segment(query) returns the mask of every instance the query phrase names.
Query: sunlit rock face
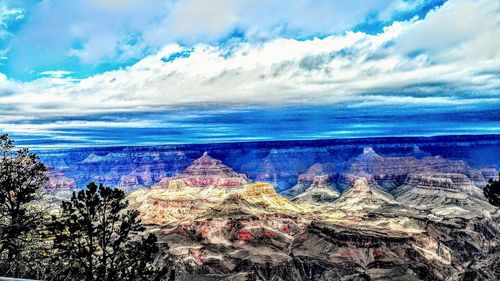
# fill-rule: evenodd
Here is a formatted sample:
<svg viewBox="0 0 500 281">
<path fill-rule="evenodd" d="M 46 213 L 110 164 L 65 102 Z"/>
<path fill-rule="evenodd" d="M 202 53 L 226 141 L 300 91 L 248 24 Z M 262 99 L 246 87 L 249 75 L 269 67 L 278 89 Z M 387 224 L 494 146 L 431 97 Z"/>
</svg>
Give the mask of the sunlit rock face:
<svg viewBox="0 0 500 281">
<path fill-rule="evenodd" d="M 194 220 L 199 215 L 217 204 L 224 195 L 224 191 L 220 189 L 207 188 L 201 191 L 199 188 L 186 187 L 181 189 L 175 189 L 155 188 L 151 189 L 147 188 L 139 189 L 129 194 L 128 199 L 131 207 L 140 211 L 140 215 L 143 222 L 148 223 L 162 225 Z"/>
<path fill-rule="evenodd" d="M 205 154 L 177 176 L 167 178 L 155 187 L 139 189 L 128 196 L 131 207 L 140 211 L 141 218 L 159 237 L 159 242 L 168 244 L 176 274 L 188 279 L 204 278 L 208 274 L 245 280 L 280 280 L 462 280 L 468 274 L 478 274 L 488 280 L 495 280 L 499 266 L 493 253 L 500 245 L 499 213 L 495 208 L 476 204 L 484 201 L 478 189 L 468 176 L 460 173 L 428 172 L 408 174 L 403 184 L 394 191 L 395 197 L 383 189 L 370 173 L 346 174 L 342 177 L 348 186 L 340 196 L 331 181 L 333 173 L 321 165 L 314 165 L 300 177 L 309 186 L 292 201 L 276 193 L 274 186 L 268 183 L 253 183 L 218 160 Z M 368 149 L 363 157 L 367 162 L 385 158 Z M 478 266 L 468 267 L 474 259 Z"/>
<path fill-rule="evenodd" d="M 288 248 L 292 241 L 305 227 L 307 221 L 303 219 L 275 214 L 251 215 L 259 207 L 246 202 L 244 198 L 230 195 L 221 205 L 214 208 L 214 212 L 210 213 L 211 218 L 200 219 L 188 224 L 180 224 L 173 229 L 165 231 L 160 234 L 161 241 L 170 244 L 170 251 L 174 261 L 173 267 L 179 276 L 185 275 L 187 279 L 198 280 L 211 280 L 202 278 L 207 274 L 213 274 L 230 276 L 235 274 L 238 278 L 219 280 L 275 280 L 270 276 L 275 276 L 279 272 L 284 272 L 289 269 L 283 267 L 293 260 L 288 254 Z M 299 279 L 282 279 L 286 280 L 301 280 Z M 258 271 L 259 267 L 262 271 Z"/>
<path fill-rule="evenodd" d="M 456 156 L 456 151 L 462 151 L 462 156 L 470 154 L 470 146 L 461 144 L 458 148 L 445 141 L 439 149 L 426 145 L 413 146 L 407 143 L 403 148 L 396 144 L 343 144 L 338 146 L 314 148 L 277 145 L 273 148 L 257 145 L 232 150 L 223 145 L 186 150 L 182 148 L 168 148 L 182 150 L 182 155 L 148 148 L 106 150 L 72 156 L 82 170 L 72 174 L 75 170 L 64 170 L 65 177 L 82 179 L 87 170 L 94 177 L 119 184 L 120 188 L 139 188 L 128 195 L 130 207 L 139 210 L 141 219 L 159 238 L 159 245 L 168 245 L 174 263 L 172 267 L 180 280 L 272 280 L 500 280 L 500 240 L 500 211 L 486 203 L 477 185 L 490 176 L 497 176 L 498 165 L 491 161 L 473 168 L 467 164 L 471 158 Z M 284 193 L 297 195 L 286 198 L 277 193 L 276 186 L 291 188 Z M 427 150 L 436 156 L 442 151 L 446 157 L 430 156 Z M 264 180 L 269 183 L 253 182 L 249 179 Z M 201 156 L 204 150 L 210 150 L 210 155 Z M 84 161 L 92 153 L 96 154 Z"/>
<path fill-rule="evenodd" d="M 451 192 L 459 193 L 463 193 L 476 198 L 485 199 L 481 188 L 477 187 L 466 175 L 454 173 L 423 173 L 419 174 L 409 174 L 403 186 L 402 186 L 396 190 L 396 194 L 400 194 L 408 189 L 416 187 L 435 189 L 440 189 Z"/>
<path fill-rule="evenodd" d="M 226 189 L 227 193 L 219 203 L 215 204 L 191 221 L 178 223 L 173 228 L 165 230 L 159 234 L 161 241 L 170 244 L 170 253 L 174 259 L 174 267 L 179 274 L 192 275 L 239 273 L 250 276 L 253 268 L 264 267 L 286 263 L 291 261 L 291 257 L 287 254 L 288 248 L 292 241 L 308 224 L 309 220 L 300 216 L 301 209 L 285 198 L 276 193 L 272 185 L 265 183 L 247 184 L 241 188 Z"/>
<path fill-rule="evenodd" d="M 352 186 L 335 201 L 324 204 L 309 214 L 303 203 L 297 205 L 278 195 L 270 185 L 262 183 L 246 185 L 242 188 L 228 189 L 229 193 L 219 203 L 214 205 L 191 221 L 178 223 L 173 227 L 159 231 L 160 240 L 170 246 L 170 253 L 174 260 L 173 266 L 178 274 L 188 279 L 214 274 L 238 280 L 271 280 L 469 280 L 465 276 L 481 275 L 487 280 L 496 280 L 495 272 L 498 268 L 494 252 L 500 245 L 497 236 L 500 232 L 498 214 L 492 213 L 482 218 L 478 217 L 451 218 L 443 215 L 429 215 L 426 211 L 405 207 L 389 194 L 383 191 L 371 179 L 357 178 Z M 446 175 L 450 181 L 460 182 L 460 176 Z M 468 267 L 473 259 L 478 266 Z"/>
<path fill-rule="evenodd" d="M 180 174 L 174 177 L 164 179 L 157 185 L 154 187 L 161 188 L 179 188 L 187 186 L 192 187 L 210 187 L 231 188 L 240 187 L 246 184 L 250 183 L 246 175 L 237 173 L 232 169 L 222 163 L 222 161 L 215 159 L 210 156 L 205 152 L 202 157 L 196 160 Z"/>
<path fill-rule="evenodd" d="M 219 160 L 212 158 L 206 153 L 177 176 L 165 179 L 151 189 L 140 189 L 132 193 L 128 197 L 132 206 L 140 211 L 143 221 L 156 224 L 173 224 L 183 222 L 191 222 L 210 211 L 224 201 L 227 196 L 240 196 L 251 204 L 256 204 L 260 207 L 255 210 L 255 215 L 260 215 L 265 209 L 265 213 L 280 213 L 287 214 L 296 212 L 300 210 L 275 191 L 272 185 L 265 183 L 251 183 L 244 174 L 237 173 Z"/>
<path fill-rule="evenodd" d="M 336 208 L 348 212 L 356 212 L 376 209 L 386 205 L 399 205 L 399 203 L 389 194 L 378 188 L 366 178 L 360 178 L 355 180 L 354 186 L 346 191 L 336 200 L 333 203 Z"/>
<path fill-rule="evenodd" d="M 196 160 L 181 173 L 175 177 L 166 178 L 161 181 L 151 189 L 140 189 L 132 193 L 128 196 L 131 204 L 140 211 L 142 220 L 149 223 L 162 224 L 166 224 L 175 223 L 183 221 L 191 221 L 201 214 L 209 210 L 223 200 L 230 191 L 225 189 L 237 189 L 250 182 L 245 175 L 236 173 L 232 169 L 225 165 L 219 160 L 215 159 L 204 153 L 201 157 Z"/>
<path fill-rule="evenodd" d="M 404 185 L 400 186 L 395 192 L 398 201 L 407 206 L 422 210 L 426 210 L 436 215 L 450 217 L 480 217 L 495 210 L 485 199 L 482 193 L 482 190 L 475 186 L 467 176 L 461 174 L 443 173 L 426 173 L 424 174 L 415 174 L 409 175 Z"/>
<path fill-rule="evenodd" d="M 294 214 L 301 210 L 285 198 L 276 193 L 272 185 L 265 183 L 253 183 L 238 187 L 223 188 L 219 187 L 193 187 L 187 186 L 171 188 L 163 188 L 141 189 L 135 191 L 127 197 L 132 207 L 140 211 L 142 220 L 148 223 L 159 224 L 175 224 L 183 222 L 191 222 L 205 215 L 217 206 L 218 206 L 229 196 L 237 196 L 245 198 L 245 202 L 258 206 L 254 215 L 259 215 L 267 213 L 280 214 Z"/>
<path fill-rule="evenodd" d="M 363 149 L 363 153 L 356 157 L 356 160 L 361 161 L 374 161 L 374 160 L 382 158 L 379 154 L 376 153 L 372 147 L 366 147 Z"/>
</svg>

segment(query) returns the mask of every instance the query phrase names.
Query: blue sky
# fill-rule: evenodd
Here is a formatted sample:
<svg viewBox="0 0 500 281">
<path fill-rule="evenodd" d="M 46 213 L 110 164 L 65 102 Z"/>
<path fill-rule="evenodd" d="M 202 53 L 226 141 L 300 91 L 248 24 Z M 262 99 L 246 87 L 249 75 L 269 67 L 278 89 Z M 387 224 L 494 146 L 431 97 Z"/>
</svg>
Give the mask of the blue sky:
<svg viewBox="0 0 500 281">
<path fill-rule="evenodd" d="M 38 1 L 0 0 L 0 131 L 11 134 L 20 144 L 39 147 L 56 147 L 268 140 L 452 134 L 480 134 L 499 133 L 500 85 L 500 2 L 496 0 L 335 1 L 305 0 L 290 1 L 274 0 L 46 0 Z"/>
</svg>

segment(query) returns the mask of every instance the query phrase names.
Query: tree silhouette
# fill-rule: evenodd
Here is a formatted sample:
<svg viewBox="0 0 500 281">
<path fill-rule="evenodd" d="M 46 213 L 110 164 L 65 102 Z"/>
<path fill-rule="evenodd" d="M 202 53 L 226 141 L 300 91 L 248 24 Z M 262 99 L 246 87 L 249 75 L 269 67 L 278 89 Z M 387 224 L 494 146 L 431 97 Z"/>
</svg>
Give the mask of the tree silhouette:
<svg viewBox="0 0 500 281">
<path fill-rule="evenodd" d="M 43 214 L 36 201 L 39 197 L 38 193 L 47 181 L 45 173 L 46 168 L 35 154 L 30 153 L 27 149 L 16 150 L 12 140 L 5 134 L 0 136 L 0 276 L 30 277 L 36 269 L 35 263 L 41 262 L 42 253 L 40 228 L 43 222 Z"/>
<path fill-rule="evenodd" d="M 495 206 L 500 207 L 500 173 L 499 175 L 499 179 L 497 180 L 491 179 L 489 180 L 487 185 L 486 186 L 483 190 L 484 194 L 488 200 L 490 204 L 494 205 Z"/>
<path fill-rule="evenodd" d="M 156 244 L 157 240 L 155 234 L 141 235 L 145 229 L 138 218 L 138 212 L 126 209 L 128 204 L 123 191 L 89 183 L 86 190 L 74 192 L 70 201 L 62 203 L 62 212 L 61 217 L 54 217 L 51 226 L 51 230 L 54 235 L 54 263 L 59 265 L 58 271 L 54 272 L 53 279 L 76 280 L 100 280 L 104 281 L 113 280 L 154 280 L 159 274 L 152 265 L 155 256 L 159 250 Z"/>
</svg>

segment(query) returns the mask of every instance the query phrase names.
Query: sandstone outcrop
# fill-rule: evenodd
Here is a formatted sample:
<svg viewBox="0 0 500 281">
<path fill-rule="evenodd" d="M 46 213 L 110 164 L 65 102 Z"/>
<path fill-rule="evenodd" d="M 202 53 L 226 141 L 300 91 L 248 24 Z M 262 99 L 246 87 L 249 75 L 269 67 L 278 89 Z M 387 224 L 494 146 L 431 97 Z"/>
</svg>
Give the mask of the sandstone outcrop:
<svg viewBox="0 0 500 281">
<path fill-rule="evenodd" d="M 326 202 L 332 202 L 340 196 L 340 192 L 336 188 L 331 185 L 330 180 L 328 174 L 323 176 L 315 176 L 313 181 L 311 185 L 304 191 L 293 198 L 292 201 L 304 203 L 310 203 L 310 204 Z"/>
<path fill-rule="evenodd" d="M 370 147 L 367 147 L 359 157 L 354 158 L 346 174 L 350 174 L 363 177 L 368 175 L 378 182 L 385 190 L 390 191 L 404 183 L 408 174 L 427 173 L 453 173 L 467 175 L 476 185 L 481 186 L 485 184 L 485 179 L 479 170 L 471 168 L 465 161 L 459 160 L 449 160 L 439 156 L 425 157 L 418 159 L 412 156 L 408 157 L 385 157 L 378 154 Z"/>
<path fill-rule="evenodd" d="M 165 260 L 170 256 L 176 280 L 441 280 L 500 280 L 500 211 L 486 202 L 479 188 L 489 176 L 497 176 L 498 163 L 476 157 L 498 146 L 500 142 L 484 137 L 467 141 L 468 137 L 409 139 L 404 142 L 388 139 L 313 142 L 313 146 L 299 142 L 241 144 L 224 144 L 133 148 L 85 149 L 58 153 L 51 163 L 63 166 L 52 177 L 75 179 L 77 187 L 91 179 L 132 191 L 128 196 L 131 208 L 138 210 L 149 231 L 157 233 L 160 247 L 167 253 L 158 260 Z M 291 201 L 275 191 L 285 190 Z M 198 158 L 206 149 L 211 153 Z M 57 198 L 50 196 L 51 202 L 59 202 Z"/>
<path fill-rule="evenodd" d="M 155 186 L 155 188 L 168 188 L 197 187 L 210 187 L 231 188 L 240 187 L 246 184 L 250 183 L 246 175 L 237 173 L 232 169 L 222 163 L 222 161 L 215 159 L 210 156 L 205 152 L 203 156 L 194 161 L 193 164 L 188 167 L 181 173 L 179 175 L 161 180 L 160 183 Z"/>
<path fill-rule="evenodd" d="M 219 160 L 215 159 L 204 153 L 204 155 L 195 161 L 179 175 L 162 180 L 159 184 L 150 189 L 144 188 L 131 193 L 128 197 L 132 206 L 140 211 L 142 220 L 149 223 L 160 224 L 173 224 L 188 221 L 192 221 L 211 211 L 224 201 L 229 196 L 240 196 L 247 202 L 260 207 L 255 209 L 256 215 L 263 213 L 296 213 L 299 209 L 283 197 L 276 193 L 272 185 L 265 183 L 251 183 L 244 174 L 237 173 Z"/>
<path fill-rule="evenodd" d="M 494 208 L 485 199 L 482 193 L 482 190 L 475 186 L 467 176 L 461 174 L 445 173 L 426 173 L 422 174 L 415 174 L 409 175 L 404 185 L 395 190 L 396 198 L 400 203 L 417 209 L 429 211 L 436 215 L 450 217 L 472 217 L 476 216 L 481 217 L 486 213 L 494 211 Z"/>
<path fill-rule="evenodd" d="M 297 184 L 291 188 L 284 191 L 281 193 L 285 196 L 292 199 L 297 197 L 297 200 L 308 200 L 312 198 L 303 192 L 309 190 L 308 194 L 318 194 L 320 197 L 314 196 L 321 201 L 320 194 L 324 194 L 323 198 L 330 201 L 340 195 L 334 183 L 335 167 L 332 163 L 325 163 L 323 164 L 317 163 L 308 168 L 308 169 L 304 174 L 299 175 Z M 298 199 L 300 195 L 302 199 Z"/>
</svg>

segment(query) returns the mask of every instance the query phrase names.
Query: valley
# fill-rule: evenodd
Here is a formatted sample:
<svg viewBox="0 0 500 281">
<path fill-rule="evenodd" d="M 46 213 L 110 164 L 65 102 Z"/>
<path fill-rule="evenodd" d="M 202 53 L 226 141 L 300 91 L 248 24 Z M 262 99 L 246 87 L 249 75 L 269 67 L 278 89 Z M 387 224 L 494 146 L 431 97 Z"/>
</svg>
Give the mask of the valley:
<svg viewBox="0 0 500 281">
<path fill-rule="evenodd" d="M 454 142 L 432 139 L 393 143 L 328 144 L 319 147 L 297 146 L 273 148 L 271 144 L 259 144 L 260 148 L 233 145 L 231 149 L 209 147 L 201 153 L 195 149 L 165 152 L 165 148 L 123 148 L 118 152 L 91 152 L 71 151 L 55 160 L 48 154 L 41 156 L 54 166 L 47 189 L 56 195 L 77 188 L 84 170 L 87 180 L 101 181 L 127 191 L 130 207 L 139 211 L 141 220 L 148 226 L 148 231 L 155 233 L 166 251 L 163 258 L 157 260 L 157 265 L 169 261 L 177 280 L 495 280 L 500 278 L 500 210 L 488 203 L 481 190 L 488 179 L 498 174 L 500 163 L 477 158 L 475 151 L 489 150 L 498 154 L 500 139 L 483 137 L 479 140 L 465 138 Z M 74 162 L 78 153 L 81 161 Z"/>
</svg>

